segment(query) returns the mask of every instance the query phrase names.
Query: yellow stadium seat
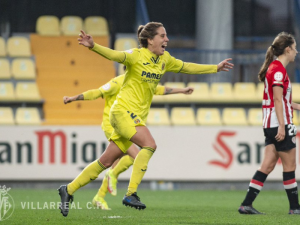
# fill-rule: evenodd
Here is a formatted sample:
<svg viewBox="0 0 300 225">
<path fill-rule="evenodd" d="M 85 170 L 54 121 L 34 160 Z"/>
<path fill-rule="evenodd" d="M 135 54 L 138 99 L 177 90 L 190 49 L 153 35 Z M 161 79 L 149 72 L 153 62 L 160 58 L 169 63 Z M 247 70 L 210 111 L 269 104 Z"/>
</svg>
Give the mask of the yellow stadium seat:
<svg viewBox="0 0 300 225">
<path fill-rule="evenodd" d="M 239 102 L 251 102 L 256 101 L 256 86 L 254 83 L 238 82 L 234 84 L 233 89 L 234 99 Z"/>
<path fill-rule="evenodd" d="M 29 57 L 31 56 L 30 43 L 28 39 L 24 37 L 20 37 L 14 36 L 15 37 L 10 37 L 7 42 L 7 47 L 8 55 L 11 57 Z"/>
<path fill-rule="evenodd" d="M 5 42 L 4 38 L 0 37 L 0 57 L 5 57 L 7 54 L 6 49 Z"/>
<path fill-rule="evenodd" d="M 250 110 L 249 108 L 248 115 L 248 123 L 251 125 L 258 126 L 262 126 L 262 120 L 263 122 L 262 113 L 262 108 L 251 108 Z"/>
<path fill-rule="evenodd" d="M 292 101 L 295 102 L 300 103 L 300 84 L 298 83 L 293 83 L 291 84 L 292 86 Z"/>
<path fill-rule="evenodd" d="M 132 38 L 119 38 L 115 41 L 114 45 L 114 49 L 120 51 L 124 51 L 134 48 L 138 48 L 138 43 L 136 39 Z"/>
<path fill-rule="evenodd" d="M 15 91 L 17 100 L 26 101 L 40 101 L 41 99 L 37 85 L 35 82 L 18 82 L 16 86 L 16 90 Z"/>
<path fill-rule="evenodd" d="M 226 125 L 248 125 L 246 117 L 246 113 L 244 109 L 242 108 L 224 108 L 223 111 L 222 120 L 223 118 L 223 124 Z"/>
<path fill-rule="evenodd" d="M 11 77 L 10 65 L 8 60 L 6 59 L 0 59 L 0 77 L 1 81 L 3 79 L 10 79 Z"/>
<path fill-rule="evenodd" d="M 264 82 L 261 82 L 257 84 L 256 93 L 256 97 L 257 101 L 262 102 L 264 93 Z"/>
<path fill-rule="evenodd" d="M 219 102 L 224 101 L 233 101 L 233 96 L 232 85 L 233 84 L 224 82 L 225 83 L 212 83 L 211 86 L 210 95 L 212 100 L 215 101 Z"/>
<path fill-rule="evenodd" d="M 15 123 L 13 113 L 13 111 L 11 107 L 0 107 L 0 125 L 14 125 Z"/>
<path fill-rule="evenodd" d="M 37 108 L 30 107 L 28 108 L 17 108 L 16 113 L 16 118 L 15 116 L 16 124 L 21 125 L 40 125 L 41 123 L 40 113 L 39 112 Z"/>
<path fill-rule="evenodd" d="M 192 108 L 186 107 L 174 107 L 171 111 L 171 121 L 172 125 L 187 125 L 191 126 L 196 125 L 196 121 L 194 111 Z"/>
<path fill-rule="evenodd" d="M 12 75 L 14 78 L 15 79 L 20 79 L 25 80 L 32 79 L 32 80 L 36 78 L 35 65 L 32 59 L 14 59 L 12 62 Z"/>
<path fill-rule="evenodd" d="M 87 33 L 94 36 L 108 36 L 109 34 L 107 21 L 104 17 L 98 16 L 91 16 L 84 19 L 84 26 Z"/>
<path fill-rule="evenodd" d="M 151 108 L 148 115 L 147 121 L 147 125 L 170 125 L 170 121 L 168 112 L 166 108 Z"/>
<path fill-rule="evenodd" d="M 192 82 L 188 83 L 187 87 L 192 87 L 194 88 L 194 92 L 190 95 L 186 95 L 187 101 L 190 102 L 205 102 L 210 101 L 209 89 L 209 85 L 207 83 L 201 82 Z"/>
<path fill-rule="evenodd" d="M 61 31 L 63 35 L 70 36 L 77 36 L 80 34 L 80 30 L 84 29 L 83 28 L 83 22 L 81 17 L 75 16 L 64 16 L 61 20 Z"/>
<path fill-rule="evenodd" d="M 163 99 L 167 102 L 171 102 L 173 103 L 180 102 L 186 102 L 187 100 L 187 98 L 185 94 L 181 94 L 182 93 L 178 94 L 171 94 L 165 95 L 165 99 Z M 172 88 L 185 88 L 185 84 L 182 82 L 165 82 L 164 85 L 165 87 Z"/>
<path fill-rule="evenodd" d="M 293 124 L 298 126 L 299 124 L 300 126 L 299 116 L 298 115 L 298 111 L 297 110 L 293 110 Z"/>
<path fill-rule="evenodd" d="M 36 31 L 39 35 L 50 36 L 59 36 L 60 34 L 59 20 L 58 17 L 51 15 L 43 15 L 45 16 L 41 16 L 37 19 L 36 26 Z"/>
<path fill-rule="evenodd" d="M 197 115 L 196 120 L 197 118 L 197 123 L 200 125 L 222 125 L 221 117 L 220 112 L 218 108 L 199 108 L 197 111 Z"/>
<path fill-rule="evenodd" d="M 0 101 L 10 101 L 15 100 L 15 97 L 13 83 L 11 82 L 0 82 Z"/>
</svg>

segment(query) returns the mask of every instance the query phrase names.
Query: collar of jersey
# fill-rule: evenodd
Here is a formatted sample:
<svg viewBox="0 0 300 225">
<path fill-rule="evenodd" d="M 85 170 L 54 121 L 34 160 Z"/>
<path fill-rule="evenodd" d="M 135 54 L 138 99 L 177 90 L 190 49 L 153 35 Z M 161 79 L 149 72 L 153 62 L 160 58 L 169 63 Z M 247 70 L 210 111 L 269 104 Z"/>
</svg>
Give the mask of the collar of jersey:
<svg viewBox="0 0 300 225">
<path fill-rule="evenodd" d="M 160 60 L 160 57 L 153 53 L 147 48 L 142 48 L 142 51 L 146 54 L 147 58 L 149 58 L 151 62 L 155 63 L 153 64 L 158 64 Z"/>
</svg>

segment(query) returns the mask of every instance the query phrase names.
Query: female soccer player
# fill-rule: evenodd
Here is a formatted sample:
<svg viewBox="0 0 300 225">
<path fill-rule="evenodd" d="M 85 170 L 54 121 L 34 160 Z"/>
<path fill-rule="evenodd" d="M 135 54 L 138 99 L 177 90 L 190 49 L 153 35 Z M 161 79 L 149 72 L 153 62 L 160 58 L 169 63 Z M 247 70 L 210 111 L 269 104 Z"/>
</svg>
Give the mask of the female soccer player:
<svg viewBox="0 0 300 225">
<path fill-rule="evenodd" d="M 292 35 L 282 32 L 274 40 L 272 45 L 268 48 L 265 60 L 258 75 L 259 80 L 264 82 L 264 87 L 263 102 L 262 106 L 263 110 L 263 124 L 265 139 L 265 150 L 264 159 L 260 167 L 256 172 L 251 180 L 247 194 L 244 200 L 238 210 L 241 214 L 263 214 L 253 208 L 252 204 L 262 188 L 267 177 L 273 170 L 279 158 L 281 159 L 283 168 L 283 184 L 286 191 L 290 206 L 289 214 L 300 214 L 300 209 L 298 199 L 297 183 L 295 179 L 296 159 L 295 140 L 296 128 L 293 124 L 293 109 L 300 110 L 300 105 L 292 102 L 292 89 L 290 80 L 286 70 L 287 65 L 294 60 L 298 52 L 296 49 L 296 41 Z M 274 60 L 274 56 L 278 57 Z"/>
<path fill-rule="evenodd" d="M 219 71 L 228 71 L 234 66 L 229 61 L 232 59 L 226 59 L 217 65 L 203 65 L 184 62 L 173 57 L 165 50 L 169 40 L 165 29 L 161 23 L 151 22 L 138 28 L 138 37 L 141 48 L 137 48 L 126 51 L 116 51 L 94 43 L 92 36 L 82 31 L 78 40 L 80 45 L 87 47 L 93 51 L 106 58 L 123 64 L 127 67 L 124 80 L 123 85 L 110 111 L 110 122 L 114 130 L 110 138 L 110 142 L 105 152 L 101 155 L 99 159 L 87 166 L 70 184 L 61 186 L 59 190 L 61 198 L 61 211 L 64 216 L 67 216 L 69 203 L 74 192 L 91 181 L 97 178 L 99 174 L 112 164 L 115 160 L 125 153 L 129 146 L 134 143 L 142 148 L 135 159 L 128 190 L 123 200 L 124 205 L 140 209 L 146 208 L 145 204 L 142 203 L 136 193 L 138 187 L 147 169 L 148 162 L 157 148 L 155 141 L 145 124 L 154 92 L 156 87 L 164 73 L 168 71 L 171 72 L 192 74 L 215 73 Z"/>
<path fill-rule="evenodd" d="M 109 113 L 110 109 L 114 102 L 122 86 L 124 79 L 125 75 L 124 74 L 112 79 L 104 85 L 96 89 L 89 90 L 81 94 L 72 97 L 64 96 L 63 99 L 65 104 L 80 100 L 94 100 L 100 97 L 105 99 L 105 104 L 104 108 L 102 125 L 101 126 L 108 140 L 113 132 L 113 128 L 110 124 L 109 119 Z M 128 155 L 124 155 L 120 160 L 116 160 L 108 171 L 103 179 L 102 184 L 94 198 L 92 202 L 95 207 L 98 207 L 103 210 L 110 210 L 107 203 L 104 198 L 108 190 L 115 197 L 117 193 L 117 179 L 120 174 L 125 171 L 133 164 L 134 158 Z M 158 85 L 155 91 L 155 95 L 160 95 L 177 94 L 181 93 L 187 95 L 192 94 L 194 89 L 192 87 L 178 88 L 172 88 Z M 139 150 L 136 145 L 131 145 L 126 152 L 131 154 L 129 155 L 135 156 L 138 154 Z"/>
</svg>

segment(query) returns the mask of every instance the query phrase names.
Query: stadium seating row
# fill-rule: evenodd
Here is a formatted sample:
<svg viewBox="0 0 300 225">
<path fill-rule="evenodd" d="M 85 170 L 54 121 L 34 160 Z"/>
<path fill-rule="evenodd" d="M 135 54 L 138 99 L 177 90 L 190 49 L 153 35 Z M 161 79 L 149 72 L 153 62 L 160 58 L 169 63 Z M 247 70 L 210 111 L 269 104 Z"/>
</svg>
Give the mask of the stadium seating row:
<svg viewBox="0 0 300 225">
<path fill-rule="evenodd" d="M 193 109 L 189 107 L 172 107 L 170 118 L 166 108 L 151 108 L 148 116 L 147 125 L 191 125 L 189 126 L 197 125 L 225 125 L 238 126 L 257 125 L 262 126 L 262 108 L 251 108 L 248 112 L 248 116 L 246 116 L 246 112 L 244 108 L 224 108 L 221 116 L 219 108 L 200 108 L 197 110 L 196 117 Z M 293 121 L 295 125 L 299 125 L 299 119 L 297 114 L 294 109 L 294 116 Z"/>
<path fill-rule="evenodd" d="M 40 125 L 41 123 L 40 114 L 37 108 L 22 108 L 20 107 L 16 109 L 15 117 L 12 108 L 8 107 L 0 107 L 0 124 L 3 125 Z"/>
<path fill-rule="evenodd" d="M 35 80 L 36 76 L 36 73 L 35 64 L 32 59 L 28 58 L 16 58 L 12 60 L 11 65 L 8 59 L 2 58 L 4 59 L 0 59 L 0 80 L 8 80 L 12 78 L 16 80 Z"/>
<path fill-rule="evenodd" d="M 0 100 L 1 102 L 6 101 L 25 101 L 32 102 L 41 101 L 42 99 L 40 95 L 39 90 L 36 83 L 34 82 L 20 82 L 16 83 L 16 87 L 14 88 L 13 82 L 0 82 Z"/>
<path fill-rule="evenodd" d="M 215 126 L 219 125 L 238 126 L 245 126 L 250 125 L 257 126 L 262 126 L 262 110 L 259 108 L 250 108 L 247 116 L 244 108 L 223 108 L 222 117 L 219 108 L 200 108 L 197 110 L 196 117 L 193 109 L 188 107 L 174 107 L 171 111 L 170 117 L 166 108 L 151 108 L 148 117 L 147 124 L 155 126 L 159 125 L 180 125 L 189 126 L 202 125 Z M 16 112 L 16 116 L 14 117 L 12 108 L 8 107 L 0 107 L 0 124 L 5 125 L 23 124 L 24 125 L 34 125 L 41 124 L 41 120 L 39 112 L 37 108 L 17 108 Z M 299 119 L 296 112 L 294 110 L 294 124 L 299 126 Z"/>
<path fill-rule="evenodd" d="M 58 17 L 51 15 L 43 15 L 38 18 L 36 24 L 36 31 L 39 35 L 50 36 L 57 36 L 62 35 L 71 36 L 75 35 L 76 37 L 80 32 L 80 30 L 84 30 L 88 33 L 94 36 L 108 36 L 109 34 L 108 26 L 107 21 L 104 17 L 98 16 L 90 16 L 84 19 L 84 21 L 81 17 L 75 16 L 63 16 L 60 21 Z"/>
<path fill-rule="evenodd" d="M 225 82 L 221 83 L 212 83 L 209 87 L 209 84 L 200 82 L 191 82 L 186 85 L 194 88 L 194 92 L 190 95 L 176 95 L 154 96 L 153 99 L 153 103 L 174 103 L 201 102 L 214 103 L 212 102 L 245 103 L 260 103 L 262 100 L 264 88 L 264 84 L 260 83 L 256 85 L 255 83 L 250 83 L 238 82 L 232 85 L 233 84 Z M 300 84 L 294 82 L 292 85 L 293 90 L 292 95 L 293 101 L 300 101 Z M 187 86 L 182 82 L 165 82 L 164 86 L 176 88 L 183 88 Z"/>
<path fill-rule="evenodd" d="M 30 42 L 28 38 L 19 36 L 15 36 L 8 38 L 7 43 L 6 43 L 3 37 L 0 37 L 0 57 L 8 57 L 6 56 L 13 57 L 29 57 L 32 55 L 31 50 Z M 115 50 L 124 51 L 130 49 L 139 47 L 137 41 L 133 38 L 117 38 L 114 44 L 114 48 Z"/>
<path fill-rule="evenodd" d="M 9 37 L 6 44 L 5 41 L 3 37 L 0 37 L 0 57 L 7 57 L 5 56 L 14 57 L 30 57 L 31 55 L 31 50 L 30 43 L 28 39 L 29 38 L 18 36 Z"/>
</svg>

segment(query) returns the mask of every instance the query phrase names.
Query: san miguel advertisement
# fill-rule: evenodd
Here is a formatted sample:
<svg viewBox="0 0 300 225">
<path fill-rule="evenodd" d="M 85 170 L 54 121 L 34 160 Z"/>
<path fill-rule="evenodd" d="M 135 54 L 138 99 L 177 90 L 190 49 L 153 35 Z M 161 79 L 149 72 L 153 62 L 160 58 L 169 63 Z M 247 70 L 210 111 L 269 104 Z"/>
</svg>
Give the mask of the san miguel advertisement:
<svg viewBox="0 0 300 225">
<path fill-rule="evenodd" d="M 199 126 L 191 127 L 172 126 L 168 127 L 163 126 L 149 127 L 157 145 L 157 149 L 150 161 L 144 180 L 202 181 L 207 180 L 249 180 L 259 167 L 264 155 L 264 139 L 262 127 L 203 127 Z M 101 128 L 96 126 L 40 126 L 36 127 L 4 126 L 0 128 L 0 180 L 71 180 L 77 176 L 85 166 L 99 157 L 107 147 L 108 143 Z M 273 172 L 269 175 L 268 179 L 282 180 L 282 165 L 279 160 Z M 131 169 L 130 169 L 118 177 L 122 179 L 130 179 Z M 299 152 L 299 139 L 297 134 L 297 167 L 300 163 Z M 300 179 L 300 172 L 295 175 Z M 103 173 L 98 177 L 103 177 Z"/>
</svg>

